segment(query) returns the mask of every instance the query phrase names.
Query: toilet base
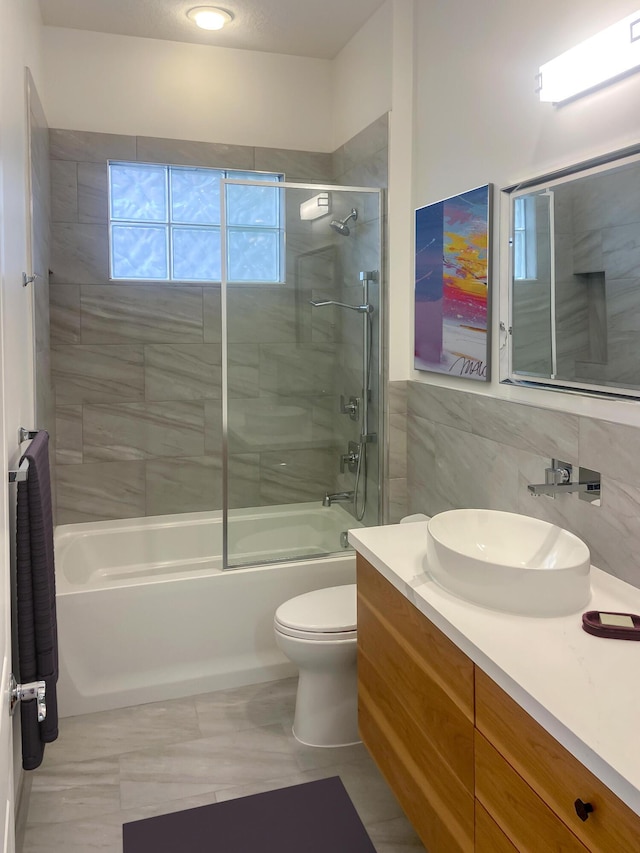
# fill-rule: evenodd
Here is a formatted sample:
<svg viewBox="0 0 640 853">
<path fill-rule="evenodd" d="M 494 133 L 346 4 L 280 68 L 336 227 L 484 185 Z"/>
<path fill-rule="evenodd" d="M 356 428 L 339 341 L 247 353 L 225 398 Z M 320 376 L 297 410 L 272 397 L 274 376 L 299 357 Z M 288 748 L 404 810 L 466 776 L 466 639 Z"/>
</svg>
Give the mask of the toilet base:
<svg viewBox="0 0 640 853">
<path fill-rule="evenodd" d="M 322 672 L 301 670 L 299 678 L 294 721 L 292 730 L 295 739 L 306 746 L 330 748 L 353 745 L 361 742 L 358 727 L 357 698 L 357 669 L 355 659 L 352 664 L 338 671 Z"/>
</svg>

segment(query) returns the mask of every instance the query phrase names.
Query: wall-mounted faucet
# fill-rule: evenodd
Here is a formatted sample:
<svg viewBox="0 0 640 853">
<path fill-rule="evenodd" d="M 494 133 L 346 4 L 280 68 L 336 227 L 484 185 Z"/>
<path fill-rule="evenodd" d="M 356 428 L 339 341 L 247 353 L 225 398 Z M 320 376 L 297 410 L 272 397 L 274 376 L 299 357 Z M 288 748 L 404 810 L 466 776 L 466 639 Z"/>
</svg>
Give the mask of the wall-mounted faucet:
<svg viewBox="0 0 640 853">
<path fill-rule="evenodd" d="M 340 492 L 332 494 L 326 493 L 322 503 L 323 507 L 330 507 L 334 502 L 353 503 L 354 491 L 347 491 L 345 492 Z"/>
<path fill-rule="evenodd" d="M 573 465 L 553 459 L 550 467 L 545 469 L 545 484 L 529 484 L 528 489 L 533 496 L 545 495 L 554 497 L 559 494 L 574 493 L 579 493 L 580 497 L 589 501 L 600 499 L 601 491 L 600 473 L 583 467 L 578 469 L 579 474 L 577 483 L 572 481 Z"/>
</svg>

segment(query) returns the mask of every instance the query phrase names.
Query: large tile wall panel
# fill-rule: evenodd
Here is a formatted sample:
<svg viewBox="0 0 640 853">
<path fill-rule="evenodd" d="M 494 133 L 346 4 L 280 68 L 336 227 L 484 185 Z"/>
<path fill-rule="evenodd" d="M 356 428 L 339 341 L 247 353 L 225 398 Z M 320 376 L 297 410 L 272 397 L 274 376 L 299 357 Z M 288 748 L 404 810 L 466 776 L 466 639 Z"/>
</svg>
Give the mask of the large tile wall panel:
<svg viewBox="0 0 640 853">
<path fill-rule="evenodd" d="M 144 347 L 144 379 L 146 399 L 160 401 L 177 400 L 220 399 L 222 394 L 221 385 L 221 346 L 217 344 L 152 344 Z"/>
<path fill-rule="evenodd" d="M 50 307 L 50 337 L 52 345 L 61 344 L 79 344 L 81 340 L 80 295 L 80 285 L 57 285 L 51 284 L 49 289 Z"/>
<path fill-rule="evenodd" d="M 50 156 L 53 161 L 60 160 L 82 162 L 104 163 L 108 160 L 136 160 L 136 146 L 135 137 L 122 135 L 60 129 L 50 129 Z"/>
<path fill-rule="evenodd" d="M 265 504 L 278 503 L 293 503 L 318 500 L 319 505 L 332 480 L 331 473 L 337 466 L 338 447 L 307 450 L 288 450 L 261 454 L 260 489 L 261 498 Z"/>
<path fill-rule="evenodd" d="M 202 341 L 203 333 L 202 305 L 203 301 L 201 288 L 191 286 L 147 285 L 125 285 L 120 284 L 101 287 L 82 286 L 80 295 L 81 307 L 81 339 L 84 344 L 103 343 L 198 343 Z"/>
<path fill-rule="evenodd" d="M 382 174 L 381 162 L 386 162 L 386 116 L 335 157 L 330 154 L 59 130 L 50 132 L 53 252 L 50 306 L 60 444 L 54 455 L 63 474 L 59 494 L 65 522 L 220 507 L 222 428 L 222 326 L 220 285 L 109 281 L 107 159 L 280 172 L 299 182 L 329 182 L 339 160 L 350 171 L 369 161 L 359 174 Z M 351 325 L 333 311 L 312 311 L 309 298 L 339 298 L 345 270 L 355 277 L 363 262 L 353 243 L 331 233 L 325 223 L 301 223 L 295 204 L 287 205 L 287 280 L 276 286 L 243 284 L 229 289 L 228 385 L 232 425 L 229 495 L 232 506 L 258 506 L 270 501 L 283 504 L 293 499 L 315 499 L 338 488 L 338 454 L 345 451 L 350 434 L 339 411 L 335 383 L 336 371 L 351 383 L 359 370 L 356 350 L 341 343 L 351 334 L 359 335 L 358 316 Z M 98 501 L 99 483 L 91 485 L 91 477 L 106 473 L 104 498 Z M 275 457 L 284 447 L 295 453 L 295 460 L 275 462 Z M 118 487 L 117 478 L 127 464 L 133 466 Z M 364 201 L 355 197 L 365 226 Z M 401 453 L 395 452 L 396 474 Z"/>
<path fill-rule="evenodd" d="M 72 464 L 79 464 L 83 463 L 82 440 L 82 405 L 56 405 L 56 436 L 54 461 L 57 465 Z"/>
<path fill-rule="evenodd" d="M 227 325 L 228 339 L 230 343 L 254 343 L 258 340 L 261 344 L 294 343 L 303 339 L 310 340 L 311 307 L 306 300 L 301 300 L 295 291 L 271 286 L 263 287 L 251 287 L 241 286 L 236 289 L 229 286 L 227 297 Z M 259 330 L 255 327 L 259 317 Z"/>
<path fill-rule="evenodd" d="M 315 152 L 262 148 L 255 148 L 255 167 L 256 171 L 284 173 L 286 180 L 290 182 L 314 182 L 327 183 L 331 182 L 332 165 L 331 154 Z"/>
<path fill-rule="evenodd" d="M 441 388 L 410 381 L 408 411 L 408 499 L 410 511 L 432 514 L 454 508 L 477 507 L 519 512 L 557 524 L 575 533 L 589 545 L 594 565 L 640 587 L 640 447 L 640 430 L 633 427 L 529 405 L 513 403 L 466 391 Z M 532 497 L 527 484 L 544 482 L 546 468 L 553 457 L 601 472 L 602 493 L 600 506 L 581 500 L 576 494 Z"/>
<path fill-rule="evenodd" d="M 52 222 L 51 240 L 52 238 L 51 267 L 53 275 L 52 283 L 73 283 L 102 284 L 108 282 L 108 246 L 104 227 L 98 224 L 59 222 Z"/>
<path fill-rule="evenodd" d="M 159 515 L 220 509 L 222 505 L 222 458 L 218 455 L 195 458 L 184 458 L 152 459 L 145 465 L 146 477 L 146 515 Z"/>
<path fill-rule="evenodd" d="M 77 163 L 77 205 L 78 221 L 84 223 L 108 223 L 108 180 L 106 163 Z"/>
<path fill-rule="evenodd" d="M 112 462 L 110 463 L 74 465 L 60 465 L 56 467 L 58 524 L 145 516 L 145 465 L 141 462 Z"/>
<path fill-rule="evenodd" d="M 52 376 L 57 405 L 61 406 L 77 403 L 126 399 L 137 400 L 144 400 L 144 383 L 143 350 L 142 346 L 64 346 L 53 348 Z"/>
<path fill-rule="evenodd" d="M 172 401 L 159 403 L 86 404 L 83 408 L 83 459 L 88 462 L 115 460 L 151 459 L 157 457 L 169 457 L 174 458 L 204 455 L 204 408 L 201 401 L 185 402 Z"/>
<path fill-rule="evenodd" d="M 407 406 L 408 390 L 406 381 L 389 382 L 387 389 L 386 448 L 386 475 L 388 479 L 388 484 L 385 496 L 384 519 L 390 523 L 397 523 L 408 512 L 407 493 Z"/>
<path fill-rule="evenodd" d="M 57 223 L 78 221 L 78 183 L 77 179 L 78 165 L 75 161 L 52 160 L 50 164 L 51 172 L 51 190 L 52 198 L 51 219 Z"/>
<path fill-rule="evenodd" d="M 145 162 L 178 165 L 247 170 L 253 170 L 255 161 L 255 148 L 248 146 L 243 146 L 189 141 L 137 136 L 136 141 L 136 155 L 129 159 Z"/>
</svg>

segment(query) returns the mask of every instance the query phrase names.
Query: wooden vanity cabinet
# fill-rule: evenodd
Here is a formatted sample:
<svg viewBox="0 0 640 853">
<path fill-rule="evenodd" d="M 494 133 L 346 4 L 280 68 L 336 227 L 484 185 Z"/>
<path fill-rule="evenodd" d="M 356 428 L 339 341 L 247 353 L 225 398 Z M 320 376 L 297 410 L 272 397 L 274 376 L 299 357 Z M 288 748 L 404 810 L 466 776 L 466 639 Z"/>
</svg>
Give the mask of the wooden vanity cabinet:
<svg viewBox="0 0 640 853">
<path fill-rule="evenodd" d="M 486 789 L 486 772 L 480 769 L 486 758 L 486 743 L 491 744 L 503 764 L 512 770 L 545 806 L 556 822 L 567 828 L 582 843 L 576 848 L 566 846 L 567 850 L 594 851 L 598 853 L 638 853 L 640 849 L 640 818 L 616 796 L 481 670 L 477 666 L 475 672 L 476 694 L 476 796 L 493 815 L 501 814 L 497 822 L 504 827 L 511 824 L 503 806 L 496 802 L 491 808 L 488 802 L 494 797 Z M 591 805 L 593 810 L 583 822 L 577 814 L 575 803 L 578 799 Z M 521 837 L 513 829 L 509 833 L 512 839 Z M 495 779 L 500 764 L 491 771 Z"/>
<path fill-rule="evenodd" d="M 473 664 L 368 562 L 358 555 L 358 710 L 361 736 L 429 852 L 470 853 L 474 848 L 474 758 Z"/>
<path fill-rule="evenodd" d="M 547 853 L 638 853 L 640 849 L 640 818 L 555 740 L 358 553 L 358 667 L 359 719 L 361 736 L 430 853 Z M 579 799 L 593 807 L 584 822 L 578 817 L 574 803 Z"/>
</svg>

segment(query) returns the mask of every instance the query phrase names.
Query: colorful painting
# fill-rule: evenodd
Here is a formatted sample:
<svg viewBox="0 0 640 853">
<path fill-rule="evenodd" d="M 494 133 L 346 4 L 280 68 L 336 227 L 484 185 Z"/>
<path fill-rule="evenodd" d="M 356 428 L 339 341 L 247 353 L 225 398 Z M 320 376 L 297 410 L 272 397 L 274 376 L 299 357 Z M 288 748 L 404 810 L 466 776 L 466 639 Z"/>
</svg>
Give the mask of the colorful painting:
<svg viewBox="0 0 640 853">
<path fill-rule="evenodd" d="M 483 381 L 489 380 L 488 361 L 489 356 L 487 331 L 488 325 L 489 259 L 488 244 L 491 185 L 486 185 L 416 210 L 415 229 L 415 368 L 421 370 L 432 371 Z"/>
</svg>

